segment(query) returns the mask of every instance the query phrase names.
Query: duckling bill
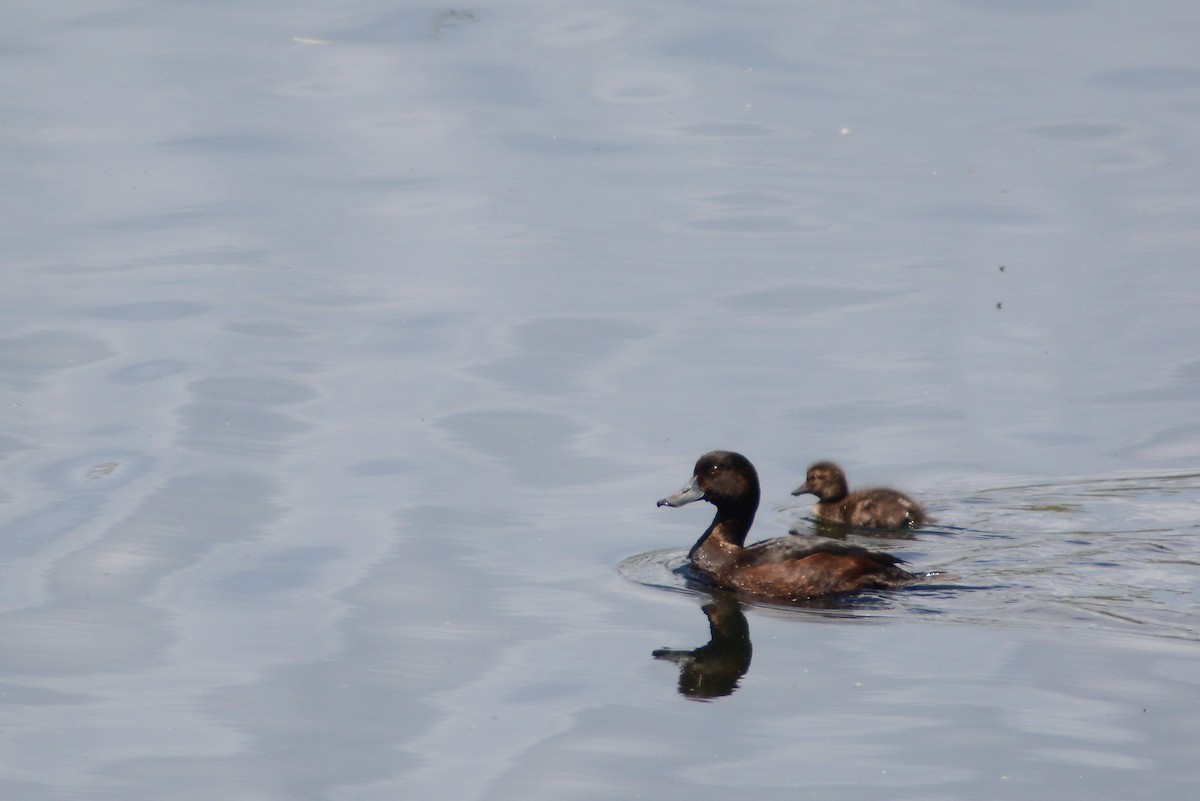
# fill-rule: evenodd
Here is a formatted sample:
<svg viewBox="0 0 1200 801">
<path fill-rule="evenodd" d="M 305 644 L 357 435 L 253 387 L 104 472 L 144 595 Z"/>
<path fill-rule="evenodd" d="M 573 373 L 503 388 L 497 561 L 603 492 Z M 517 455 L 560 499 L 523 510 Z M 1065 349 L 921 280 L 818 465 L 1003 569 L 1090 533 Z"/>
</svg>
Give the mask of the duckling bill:
<svg viewBox="0 0 1200 801">
<path fill-rule="evenodd" d="M 744 546 L 759 503 L 760 489 L 756 470 L 745 456 L 731 451 L 711 451 L 698 459 L 691 479 L 680 491 L 658 501 L 658 506 L 678 507 L 701 499 L 717 508 L 712 522 L 687 555 L 693 571 L 715 586 L 747 594 L 782 600 L 798 600 L 864 589 L 891 589 L 919 580 L 899 566 L 902 560 L 889 554 L 819 537 L 782 537 Z"/>
</svg>

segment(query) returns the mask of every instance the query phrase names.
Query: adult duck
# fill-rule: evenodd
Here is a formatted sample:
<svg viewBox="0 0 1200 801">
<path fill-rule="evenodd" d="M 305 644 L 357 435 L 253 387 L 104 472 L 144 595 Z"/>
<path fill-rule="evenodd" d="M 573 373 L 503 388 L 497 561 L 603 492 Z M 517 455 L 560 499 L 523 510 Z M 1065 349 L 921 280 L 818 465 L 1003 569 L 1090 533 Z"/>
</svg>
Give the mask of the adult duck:
<svg viewBox="0 0 1200 801">
<path fill-rule="evenodd" d="M 678 507 L 702 499 L 716 507 L 715 518 L 689 552 L 689 562 L 697 575 L 713 585 L 745 594 L 783 600 L 798 600 L 864 589 L 891 589 L 919 580 L 899 566 L 899 557 L 826 538 L 788 536 L 744 546 L 761 498 L 757 472 L 746 456 L 730 451 L 714 451 L 704 454 L 697 462 L 692 477 L 680 491 L 658 501 L 658 506 Z"/>
</svg>

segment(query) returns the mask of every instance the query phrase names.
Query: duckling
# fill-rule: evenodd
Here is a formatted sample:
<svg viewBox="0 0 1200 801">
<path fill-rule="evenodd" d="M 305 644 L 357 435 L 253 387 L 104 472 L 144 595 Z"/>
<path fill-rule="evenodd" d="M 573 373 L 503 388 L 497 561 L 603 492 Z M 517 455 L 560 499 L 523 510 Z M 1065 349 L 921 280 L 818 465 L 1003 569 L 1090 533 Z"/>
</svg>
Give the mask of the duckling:
<svg viewBox="0 0 1200 801">
<path fill-rule="evenodd" d="M 793 491 L 792 495 L 814 494 L 819 501 L 814 507 L 814 512 L 818 517 L 855 526 L 885 529 L 897 529 L 922 526 L 930 520 L 919 504 L 901 492 L 886 488 L 872 488 L 849 492 L 846 478 L 842 469 L 833 462 L 821 461 L 808 467 L 805 483 Z"/>
</svg>

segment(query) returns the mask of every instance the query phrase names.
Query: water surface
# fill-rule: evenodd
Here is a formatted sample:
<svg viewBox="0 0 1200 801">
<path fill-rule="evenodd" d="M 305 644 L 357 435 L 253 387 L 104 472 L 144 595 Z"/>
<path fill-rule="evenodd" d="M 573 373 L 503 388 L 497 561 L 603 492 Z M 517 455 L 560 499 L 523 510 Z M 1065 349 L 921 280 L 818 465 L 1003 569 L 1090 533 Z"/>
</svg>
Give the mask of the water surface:
<svg viewBox="0 0 1200 801">
<path fill-rule="evenodd" d="M 834 8 L 792 3 L 398 6 L 394 3 L 206 4 L 11 3 L 0 43 L 0 159 L 6 289 L 0 301 L 0 570 L 0 796 L 25 799 L 727 798 L 1185 798 L 1194 795 L 1197 703 L 1200 326 L 1197 15 L 1192 5 L 978 2 Z M 707 510 L 653 507 L 713 447 L 744 451 L 765 480 L 755 537 L 813 529 L 789 494 L 811 460 L 837 458 L 858 484 L 893 483 L 929 504 L 939 522 L 906 538 L 845 535 L 957 580 L 827 604 L 721 607 L 741 651 L 724 652 L 722 693 L 680 694 L 680 660 L 654 659 L 655 648 L 690 652 L 709 643 L 708 595 L 680 584 L 668 566 L 704 529 Z"/>
</svg>

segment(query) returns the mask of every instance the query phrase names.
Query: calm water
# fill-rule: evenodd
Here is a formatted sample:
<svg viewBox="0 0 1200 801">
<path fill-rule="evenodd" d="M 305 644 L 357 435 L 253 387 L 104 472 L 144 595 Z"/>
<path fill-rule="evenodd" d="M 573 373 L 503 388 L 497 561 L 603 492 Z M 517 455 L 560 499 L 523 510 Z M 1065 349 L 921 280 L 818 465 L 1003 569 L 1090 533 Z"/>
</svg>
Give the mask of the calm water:
<svg viewBox="0 0 1200 801">
<path fill-rule="evenodd" d="M 346 3 L 16 2 L 0 30 L 0 194 L 5 285 L 0 311 L 0 797 L 19 799 L 727 799 L 934 799 L 1193 798 L 1200 783 L 1200 544 L 1200 67 L 1196 5 L 972 2 L 833 7 L 791 2 L 431 5 Z M 807 508 L 787 494 L 815 458 L 839 459 L 857 484 L 893 483 L 928 503 L 939 522 L 907 537 L 851 537 L 948 576 L 913 590 L 789 608 L 710 598 L 671 570 L 708 521 L 708 508 L 655 509 L 706 449 L 742 450 L 765 479 L 756 537 L 812 531 Z"/>
</svg>

